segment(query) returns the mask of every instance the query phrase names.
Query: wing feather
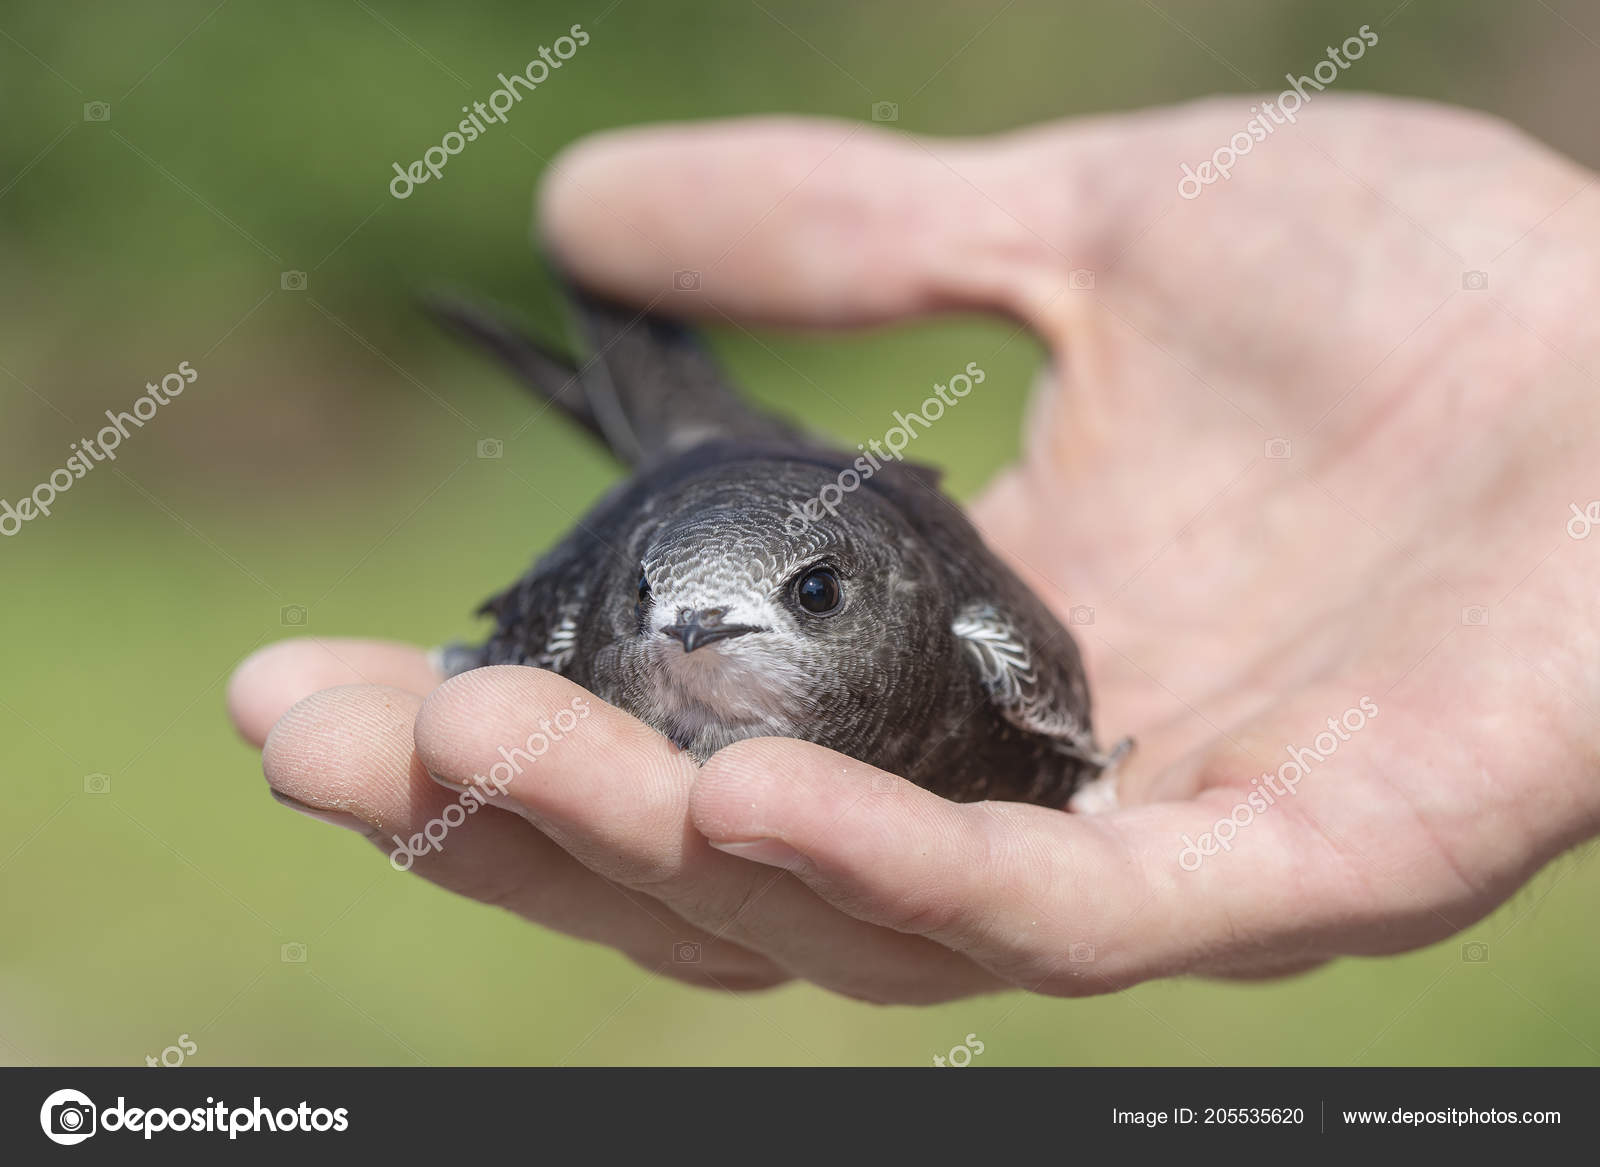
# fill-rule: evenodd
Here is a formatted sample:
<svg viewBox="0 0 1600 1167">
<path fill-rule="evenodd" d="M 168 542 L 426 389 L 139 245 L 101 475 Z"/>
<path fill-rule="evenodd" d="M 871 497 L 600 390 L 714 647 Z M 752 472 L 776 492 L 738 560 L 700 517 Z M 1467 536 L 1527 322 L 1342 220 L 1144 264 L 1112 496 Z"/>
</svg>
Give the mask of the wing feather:
<svg viewBox="0 0 1600 1167">
<path fill-rule="evenodd" d="M 1075 711 L 1082 705 L 1082 693 L 1056 670 L 1041 668 L 1031 647 L 1012 621 L 991 604 L 975 604 L 959 611 L 951 628 L 963 645 L 991 702 L 1006 720 L 1024 731 L 1052 739 L 1065 751 L 1093 761 L 1099 757 L 1085 719 Z"/>
</svg>

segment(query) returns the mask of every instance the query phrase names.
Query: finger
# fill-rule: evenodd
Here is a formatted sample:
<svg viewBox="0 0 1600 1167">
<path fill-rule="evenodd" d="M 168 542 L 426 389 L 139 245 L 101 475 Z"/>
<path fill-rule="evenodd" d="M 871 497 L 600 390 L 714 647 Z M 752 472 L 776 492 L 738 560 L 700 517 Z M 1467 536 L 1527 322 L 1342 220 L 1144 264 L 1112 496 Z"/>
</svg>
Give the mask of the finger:
<svg viewBox="0 0 1600 1167">
<path fill-rule="evenodd" d="M 1014 803 L 953 804 L 866 765 L 807 743 L 761 739 L 738 743 L 710 759 L 695 787 L 692 810 L 696 828 L 718 845 L 742 845 L 749 854 L 798 854 L 798 875 L 827 902 L 860 920 L 936 940 L 1025 989 L 1074 996 L 1120 989 L 1152 977 L 1199 971 L 1230 975 L 1299 968 L 1350 943 L 1374 902 L 1298 810 L 1281 800 L 1248 827 L 1248 847 L 1232 838 L 1193 861 L 1184 844 L 1214 830 L 1250 790 L 1211 790 L 1194 801 L 1139 807 L 1088 818 Z M 1264 951 L 1273 963 L 1270 969 L 1252 961 Z"/>
<path fill-rule="evenodd" d="M 863 324 L 950 307 L 1000 308 L 1031 319 L 1065 290 L 1072 267 L 1092 267 L 1109 220 L 1128 211 L 1115 188 L 1116 167 L 1095 169 L 1112 147 L 1104 133 L 1088 131 L 976 141 L 920 138 L 857 123 L 801 118 L 753 118 L 608 132 L 587 139 L 559 156 L 542 188 L 539 222 L 548 247 L 587 284 L 626 299 L 692 315 L 722 310 L 742 317 L 805 325 Z"/>
<path fill-rule="evenodd" d="M 718 941 L 677 918 L 659 904 L 604 882 L 515 815 L 464 800 L 432 781 L 416 757 L 412 742 L 415 716 L 423 701 L 417 695 L 386 686 L 351 686 L 320 691 L 295 706 L 271 732 L 263 757 L 264 770 L 276 796 L 312 816 L 357 830 L 390 856 L 390 865 L 414 872 L 456 893 L 509 910 L 529 920 L 571 935 L 613 946 L 645 966 L 697 983 L 740 988 L 763 987 L 785 979 L 767 961 L 726 941 Z M 697 960 L 680 959 L 691 951 Z"/>
<path fill-rule="evenodd" d="M 761 952 L 792 974 L 857 997 L 908 1002 L 941 1000 L 997 987 L 994 979 L 936 944 L 871 926 L 831 909 L 788 873 L 716 851 L 688 824 L 689 795 L 699 772 L 692 759 L 646 725 L 552 673 L 513 665 L 474 670 L 448 681 L 428 698 L 416 722 L 417 751 L 431 773 L 450 782 L 500 791 L 532 822 L 590 869 L 605 878 L 646 892 L 710 932 Z"/>
<path fill-rule="evenodd" d="M 293 705 L 316 691 L 342 685 L 361 684 L 388 686 L 423 695 L 437 685 L 441 678 L 426 654 L 414 646 L 391 642 L 332 638 L 300 638 L 273 644 L 252 654 L 236 669 L 228 687 L 227 702 L 230 715 L 241 736 L 260 748 L 273 726 Z"/>
</svg>

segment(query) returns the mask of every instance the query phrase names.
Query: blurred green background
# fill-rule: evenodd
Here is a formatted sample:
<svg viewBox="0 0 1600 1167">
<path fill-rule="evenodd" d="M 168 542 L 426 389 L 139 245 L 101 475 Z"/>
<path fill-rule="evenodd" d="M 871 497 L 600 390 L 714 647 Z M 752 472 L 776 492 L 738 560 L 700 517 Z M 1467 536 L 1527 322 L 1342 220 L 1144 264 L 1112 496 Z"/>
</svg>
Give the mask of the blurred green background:
<svg viewBox="0 0 1600 1167">
<path fill-rule="evenodd" d="M 296 631 L 438 642 L 474 632 L 470 611 L 585 510 L 616 471 L 552 419 L 522 431 L 498 462 L 475 457 L 478 440 L 517 432 L 530 403 L 491 368 L 417 321 L 411 291 L 444 283 L 487 291 L 555 328 L 554 300 L 526 244 L 531 190 L 551 155 L 588 131 L 640 122 L 785 110 L 866 119 L 873 100 L 898 101 L 903 128 L 926 133 L 974 133 L 1272 83 L 1368 22 L 1383 38 L 1345 84 L 1489 108 L 1592 165 L 1600 16 L 1585 0 L 1519 6 L 1458 0 L 1137 2 L 649 3 L 644 0 L 427 4 L 416 0 L 202 0 L 119 6 L 36 0 L 0 8 L 0 497 L 17 499 L 64 461 L 69 443 L 187 359 L 200 381 L 40 519 L 0 543 L 0 750 L 6 787 L 0 845 L 0 1058 L 10 1063 L 139 1063 L 189 1034 L 197 1063 L 923 1063 L 975 1032 L 986 1044 L 978 1063 L 1593 1063 L 1600 1059 L 1598 866 L 1570 854 L 1467 935 L 1401 959 L 1348 962 L 1282 985 L 1162 984 L 1074 1003 L 1012 995 L 930 1009 L 870 1008 L 804 986 L 738 999 L 656 981 L 612 953 L 546 933 L 393 872 L 368 844 L 277 807 L 222 713 L 224 681 L 241 656 Z M 835 338 L 717 333 L 715 343 L 753 393 L 802 401 L 817 426 L 853 441 L 976 351 L 991 375 L 982 415 L 927 435 L 918 455 L 949 467 L 954 492 L 966 497 L 1015 453 L 1025 391 L 1041 352 L 1000 322 L 965 319 Z M 404 203 L 389 197 L 390 163 L 416 158 L 492 87 L 576 22 L 593 37 L 560 74 Z M 1465 940 L 1488 943 L 1488 962 L 1462 961 Z M 288 270 L 308 272 L 305 290 L 284 290 Z M 283 624 L 294 605 L 308 611 L 304 630 Z M 85 120 L 89 102 L 108 103 L 108 120 Z M 284 962 L 283 945 L 305 944 L 304 962 Z"/>
</svg>

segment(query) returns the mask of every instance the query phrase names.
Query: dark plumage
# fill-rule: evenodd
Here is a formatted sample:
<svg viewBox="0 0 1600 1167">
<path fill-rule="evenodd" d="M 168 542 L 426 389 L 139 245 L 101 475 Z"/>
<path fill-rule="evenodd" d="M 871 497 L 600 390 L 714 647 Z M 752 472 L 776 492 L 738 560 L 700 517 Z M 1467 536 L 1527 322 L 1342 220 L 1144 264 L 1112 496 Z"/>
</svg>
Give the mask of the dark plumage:
<svg viewBox="0 0 1600 1167">
<path fill-rule="evenodd" d="M 573 298 L 581 342 L 591 354 L 580 370 L 493 314 L 458 302 L 433 304 L 436 315 L 504 360 L 528 384 L 635 470 L 520 580 L 484 605 L 497 627 L 482 647 L 448 649 L 445 665 L 452 673 L 487 664 L 524 664 L 554 670 L 654 726 L 701 761 L 733 740 L 767 735 L 805 738 L 896 773 L 952 800 L 1011 799 L 1061 807 L 1076 787 L 1113 762 L 1093 744 L 1088 690 L 1077 649 L 1068 632 L 986 546 L 961 511 L 938 491 L 936 472 L 892 460 L 864 459 L 829 447 L 741 401 L 693 334 L 675 323 L 576 293 Z M 800 515 L 824 488 L 861 482 L 811 522 Z"/>
</svg>

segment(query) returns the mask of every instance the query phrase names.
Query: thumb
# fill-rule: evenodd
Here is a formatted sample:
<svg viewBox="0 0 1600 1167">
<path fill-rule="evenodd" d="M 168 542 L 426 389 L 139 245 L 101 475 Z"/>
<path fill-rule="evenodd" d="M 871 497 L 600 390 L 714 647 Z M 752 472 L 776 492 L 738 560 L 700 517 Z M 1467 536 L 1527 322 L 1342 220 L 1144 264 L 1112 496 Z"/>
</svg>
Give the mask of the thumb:
<svg viewBox="0 0 1600 1167">
<path fill-rule="evenodd" d="M 813 327 L 871 323 L 943 309 L 997 309 L 1037 324 L 1046 306 L 1066 290 L 1073 266 L 1089 266 L 1106 208 L 1097 215 L 1057 177 L 1078 169 L 1080 149 L 1100 153 L 1103 135 L 1085 143 L 1078 131 L 1062 130 L 986 140 L 922 138 L 843 121 L 767 117 L 608 132 L 587 139 L 558 156 L 540 191 L 540 232 L 557 259 L 590 287 L 687 316 L 721 310 L 742 318 Z"/>
</svg>

